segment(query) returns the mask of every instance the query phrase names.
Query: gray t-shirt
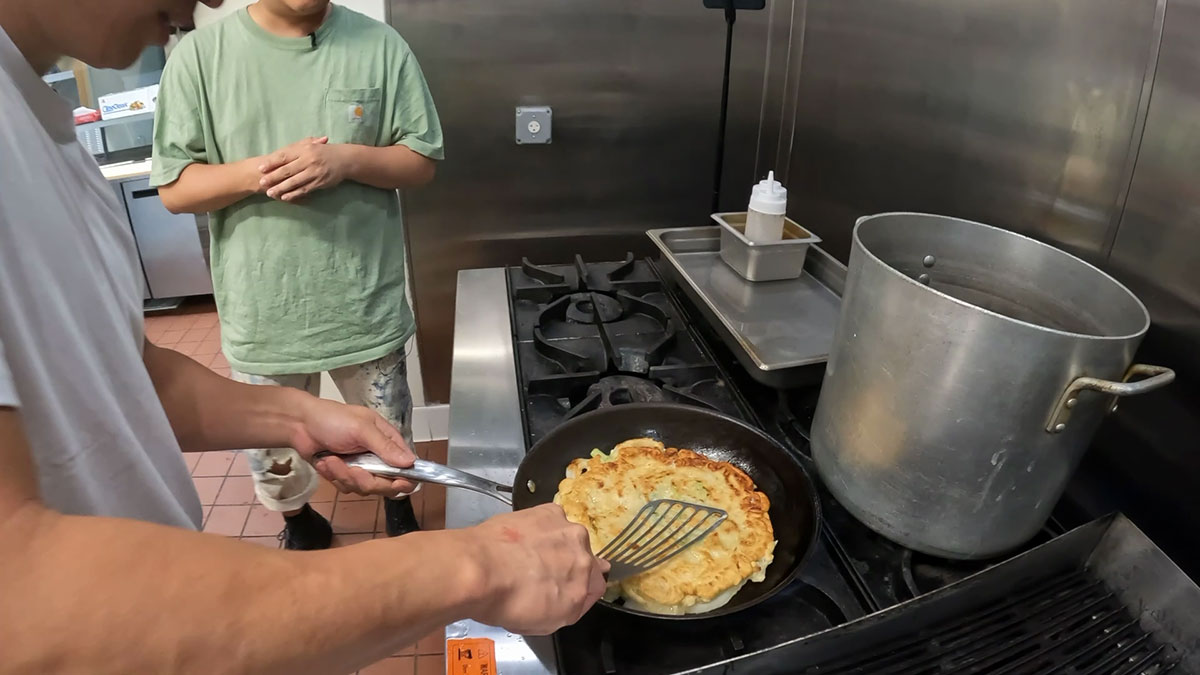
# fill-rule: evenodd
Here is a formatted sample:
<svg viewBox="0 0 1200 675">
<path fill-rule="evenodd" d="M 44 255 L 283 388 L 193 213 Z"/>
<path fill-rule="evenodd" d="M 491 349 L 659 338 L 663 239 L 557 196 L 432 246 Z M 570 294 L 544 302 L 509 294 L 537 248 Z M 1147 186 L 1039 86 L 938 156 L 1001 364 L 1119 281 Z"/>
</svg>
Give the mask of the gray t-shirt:
<svg viewBox="0 0 1200 675">
<path fill-rule="evenodd" d="M 70 104 L 55 94 L 40 78 L 0 28 L 0 382 L 0 406 L 18 407 L 36 465 L 41 497 L 51 507 L 64 513 L 126 517 L 195 529 L 201 523 L 201 508 L 177 442 L 143 363 L 142 279 L 133 235 L 113 191 L 86 150 L 76 140 Z"/>
</svg>

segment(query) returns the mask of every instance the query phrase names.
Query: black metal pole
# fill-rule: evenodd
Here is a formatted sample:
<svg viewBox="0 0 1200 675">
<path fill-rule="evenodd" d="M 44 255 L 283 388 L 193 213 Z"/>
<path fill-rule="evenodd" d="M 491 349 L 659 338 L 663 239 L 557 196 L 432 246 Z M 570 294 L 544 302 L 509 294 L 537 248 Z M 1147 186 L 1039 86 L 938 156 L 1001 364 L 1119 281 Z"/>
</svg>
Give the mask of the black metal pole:
<svg viewBox="0 0 1200 675">
<path fill-rule="evenodd" d="M 734 0 L 726 0 L 724 12 L 727 25 L 721 101 L 713 184 L 712 213 L 719 212 L 719 205 L 724 155 L 731 67 L 731 54 L 734 24 L 736 20 L 736 11 L 734 7 Z"/>
</svg>

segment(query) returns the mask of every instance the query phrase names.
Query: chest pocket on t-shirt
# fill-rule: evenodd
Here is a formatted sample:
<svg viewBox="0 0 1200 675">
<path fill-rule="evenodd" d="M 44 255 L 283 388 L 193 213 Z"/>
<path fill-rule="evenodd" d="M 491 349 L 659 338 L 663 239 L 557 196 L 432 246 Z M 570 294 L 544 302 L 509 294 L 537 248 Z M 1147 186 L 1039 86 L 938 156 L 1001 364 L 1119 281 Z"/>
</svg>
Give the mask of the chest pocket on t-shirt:
<svg viewBox="0 0 1200 675">
<path fill-rule="evenodd" d="M 348 143 L 375 146 L 379 135 L 381 111 L 382 89 L 377 88 L 329 89 L 326 96 L 325 109 L 329 143 Z"/>
</svg>

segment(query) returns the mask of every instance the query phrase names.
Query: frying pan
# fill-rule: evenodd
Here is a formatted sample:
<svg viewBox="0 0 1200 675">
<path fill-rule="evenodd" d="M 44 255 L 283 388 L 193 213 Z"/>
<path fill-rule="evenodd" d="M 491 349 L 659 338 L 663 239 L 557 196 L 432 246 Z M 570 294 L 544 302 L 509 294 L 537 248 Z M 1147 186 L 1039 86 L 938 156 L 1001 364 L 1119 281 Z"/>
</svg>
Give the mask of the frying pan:
<svg viewBox="0 0 1200 675">
<path fill-rule="evenodd" d="M 606 451 L 626 440 L 643 437 L 657 439 L 669 447 L 688 448 L 715 461 L 725 461 L 745 471 L 770 501 L 769 515 L 778 544 L 763 583 L 748 582 L 725 606 L 706 613 L 672 616 L 656 614 L 601 601 L 616 611 L 657 619 L 682 620 L 711 618 L 730 614 L 759 603 L 787 585 L 798 572 L 814 546 L 819 529 L 820 507 L 815 487 L 804 469 L 783 447 L 757 429 L 724 414 L 697 407 L 663 403 L 632 403 L 596 410 L 559 425 L 538 441 L 521 462 L 513 486 L 504 486 L 447 467 L 419 460 L 412 469 L 391 468 L 369 453 L 345 458 L 348 464 L 379 474 L 466 488 L 509 502 L 518 510 L 552 502 L 569 463 L 588 456 L 596 448 Z"/>
</svg>

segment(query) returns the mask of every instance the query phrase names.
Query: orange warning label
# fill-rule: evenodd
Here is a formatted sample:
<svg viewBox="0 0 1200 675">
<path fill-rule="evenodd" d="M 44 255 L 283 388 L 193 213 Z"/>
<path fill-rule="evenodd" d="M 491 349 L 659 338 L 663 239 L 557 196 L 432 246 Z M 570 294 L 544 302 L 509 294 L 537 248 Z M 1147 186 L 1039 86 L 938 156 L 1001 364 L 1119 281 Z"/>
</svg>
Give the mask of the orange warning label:
<svg viewBox="0 0 1200 675">
<path fill-rule="evenodd" d="M 448 675 L 496 675 L 495 645 L 493 640 L 485 638 L 449 639 L 446 644 L 447 653 L 446 658 Z"/>
</svg>

